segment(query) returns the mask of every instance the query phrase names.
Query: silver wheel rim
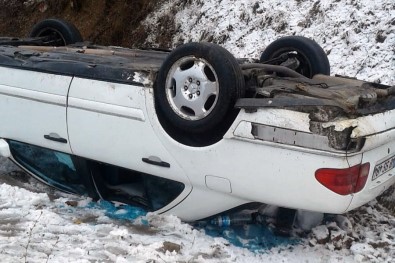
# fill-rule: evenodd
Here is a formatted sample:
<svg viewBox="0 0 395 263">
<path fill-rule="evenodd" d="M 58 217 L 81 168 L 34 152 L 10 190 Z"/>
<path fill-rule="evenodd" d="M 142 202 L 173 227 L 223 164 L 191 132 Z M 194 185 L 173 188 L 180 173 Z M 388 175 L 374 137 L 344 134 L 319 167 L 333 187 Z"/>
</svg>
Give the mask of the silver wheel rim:
<svg viewBox="0 0 395 263">
<path fill-rule="evenodd" d="M 170 106 L 175 113 L 182 118 L 188 120 L 199 120 L 208 116 L 215 107 L 218 101 L 219 89 L 218 79 L 215 71 L 211 65 L 206 60 L 192 56 L 188 56 L 180 59 L 175 62 L 170 69 L 166 79 L 166 96 Z"/>
</svg>

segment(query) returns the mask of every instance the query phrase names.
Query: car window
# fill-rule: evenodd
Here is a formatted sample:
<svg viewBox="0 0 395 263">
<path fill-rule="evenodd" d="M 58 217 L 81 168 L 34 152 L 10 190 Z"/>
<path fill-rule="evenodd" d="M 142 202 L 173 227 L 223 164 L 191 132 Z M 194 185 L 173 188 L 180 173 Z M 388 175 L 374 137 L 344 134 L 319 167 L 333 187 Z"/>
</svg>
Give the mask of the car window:
<svg viewBox="0 0 395 263">
<path fill-rule="evenodd" d="M 22 166 L 37 178 L 51 186 L 66 192 L 82 195 L 87 195 L 95 198 L 100 197 L 105 200 L 118 202 L 141 207 L 149 211 L 156 211 L 166 206 L 174 200 L 181 194 L 185 187 L 183 183 L 115 166 L 92 161 L 88 161 L 87 169 L 83 175 L 81 165 L 74 156 L 44 148 L 15 141 L 8 141 L 12 155 L 16 162 Z M 93 187 L 98 191 L 99 195 L 91 193 Z"/>
<path fill-rule="evenodd" d="M 87 190 L 83 182 L 82 176 L 77 171 L 71 155 L 23 143 L 15 141 L 8 141 L 13 158 L 21 165 L 35 176 L 49 185 L 64 191 L 71 193 L 82 195 L 86 194 Z"/>
<path fill-rule="evenodd" d="M 104 200 L 120 202 L 126 204 L 139 206 L 149 211 L 159 210 L 174 200 L 183 191 L 185 186 L 182 183 L 164 178 L 138 172 L 111 165 L 91 161 L 91 168 L 95 184 L 100 195 Z"/>
</svg>

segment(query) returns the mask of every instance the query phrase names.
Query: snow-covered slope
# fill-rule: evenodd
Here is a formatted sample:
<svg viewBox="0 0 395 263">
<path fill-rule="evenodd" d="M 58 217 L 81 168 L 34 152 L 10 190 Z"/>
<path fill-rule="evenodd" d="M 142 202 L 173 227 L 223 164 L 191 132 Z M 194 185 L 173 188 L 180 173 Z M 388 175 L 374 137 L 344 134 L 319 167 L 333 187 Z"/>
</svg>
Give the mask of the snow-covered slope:
<svg viewBox="0 0 395 263">
<path fill-rule="evenodd" d="M 253 0 L 207 0 L 189 1 L 171 0 L 149 17 L 146 23 L 147 29 L 153 29 L 147 43 L 154 45 L 158 37 L 157 32 L 163 34 L 162 23 L 168 18 L 174 17 L 175 25 L 172 41 L 174 45 L 192 41 L 208 41 L 217 43 L 225 47 L 238 57 L 253 57 L 257 58 L 267 45 L 280 36 L 295 35 L 300 35 L 314 39 L 321 45 L 328 54 L 332 69 L 332 74 L 338 74 L 394 85 L 395 81 L 395 2 L 391 0 L 339 0 L 335 1 L 327 0 L 284 0 L 259 1 Z"/>
</svg>

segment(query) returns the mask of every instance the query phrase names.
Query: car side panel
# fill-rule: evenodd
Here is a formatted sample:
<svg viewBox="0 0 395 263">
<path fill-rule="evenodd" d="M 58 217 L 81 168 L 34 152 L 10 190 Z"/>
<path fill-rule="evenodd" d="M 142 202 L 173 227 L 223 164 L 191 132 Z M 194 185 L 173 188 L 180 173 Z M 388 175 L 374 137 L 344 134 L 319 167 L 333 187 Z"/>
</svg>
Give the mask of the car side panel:
<svg viewBox="0 0 395 263">
<path fill-rule="evenodd" d="M 72 77 L 37 72 L 3 67 L 0 67 L 0 137 L 19 141 L 63 152 L 70 153 L 71 151 L 68 141 L 67 127 L 66 122 L 66 106 L 68 89 L 72 79 Z M 44 135 L 51 135 L 65 139 L 64 143 L 46 139 L 45 140 Z"/>
<path fill-rule="evenodd" d="M 218 197 L 223 199 L 227 196 L 240 200 L 249 200 L 245 202 L 259 202 L 279 206 L 321 212 L 342 213 L 347 210 L 352 199 L 352 195 L 343 196 L 336 194 L 319 183 L 315 178 L 315 171 L 320 168 L 346 168 L 360 163 L 362 159 L 361 154 L 350 156 L 343 154 L 328 153 L 323 151 L 269 142 L 265 142 L 252 138 L 240 138 L 233 135 L 233 131 L 242 120 L 256 119 L 255 114 L 242 111 L 229 131 L 220 142 L 206 147 L 191 147 L 180 144 L 166 134 L 159 122 L 155 113 L 153 97 L 147 91 L 147 107 L 151 123 L 157 135 L 177 161 L 182 164 L 195 189 L 206 189 L 200 197 L 203 201 L 209 191 L 221 191 L 221 187 L 217 189 L 211 189 L 206 181 L 207 176 L 222 178 L 222 182 L 229 182 L 231 191 Z M 204 215 L 201 211 L 195 210 L 193 215 L 189 215 L 187 219 L 198 218 Z M 196 195 L 193 199 L 200 199 Z"/>
<path fill-rule="evenodd" d="M 220 213 L 247 203 L 252 202 L 241 198 L 227 194 L 211 190 L 205 187 L 198 187 L 193 188 L 192 192 L 179 204 L 173 208 L 165 212 L 165 214 L 174 214 L 181 218 L 184 221 L 193 221 L 202 219 Z"/>
<path fill-rule="evenodd" d="M 68 102 L 67 120 L 72 151 L 76 155 L 95 160 L 146 173 L 167 178 L 185 183 L 189 194 L 189 181 L 184 172 L 158 139 L 146 119 L 144 87 L 113 83 L 79 78 L 75 78 L 71 84 Z M 156 161 L 160 160 L 170 165 L 170 168 L 144 162 L 143 158 L 150 158 Z"/>
</svg>

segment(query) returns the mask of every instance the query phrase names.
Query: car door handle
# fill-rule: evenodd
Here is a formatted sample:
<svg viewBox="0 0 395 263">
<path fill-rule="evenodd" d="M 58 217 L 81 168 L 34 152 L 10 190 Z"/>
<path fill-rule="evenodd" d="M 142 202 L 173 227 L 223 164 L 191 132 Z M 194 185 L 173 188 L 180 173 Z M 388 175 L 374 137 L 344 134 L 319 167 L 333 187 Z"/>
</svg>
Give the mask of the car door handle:
<svg viewBox="0 0 395 263">
<path fill-rule="evenodd" d="M 146 163 L 162 167 L 169 168 L 170 168 L 170 164 L 161 160 L 159 157 L 154 156 L 150 156 L 147 158 L 142 158 L 142 161 Z"/>
<path fill-rule="evenodd" d="M 59 135 L 55 133 L 51 133 L 47 135 L 44 135 L 44 138 L 49 140 L 61 143 L 67 143 L 67 140 L 59 136 Z"/>
</svg>

